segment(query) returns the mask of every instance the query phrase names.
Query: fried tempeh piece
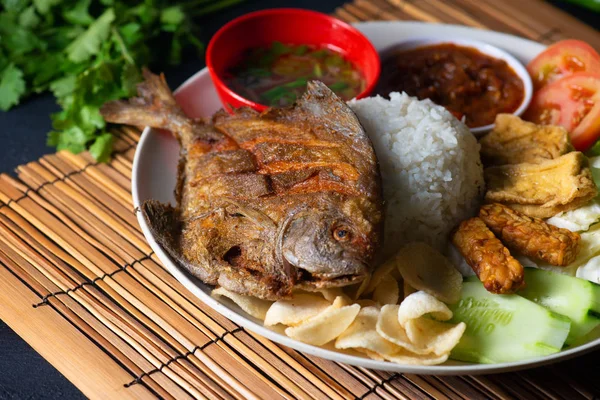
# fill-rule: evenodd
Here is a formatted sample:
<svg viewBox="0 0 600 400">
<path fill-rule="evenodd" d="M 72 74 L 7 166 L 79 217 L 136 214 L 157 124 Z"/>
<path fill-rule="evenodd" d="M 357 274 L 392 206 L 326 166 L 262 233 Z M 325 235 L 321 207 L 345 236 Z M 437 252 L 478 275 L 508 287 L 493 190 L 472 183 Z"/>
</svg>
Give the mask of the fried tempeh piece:
<svg viewBox="0 0 600 400">
<path fill-rule="evenodd" d="M 495 121 L 495 125 L 491 132 L 480 140 L 482 160 L 485 166 L 527 163 L 538 163 L 557 158 L 574 150 L 570 142 L 568 132 L 562 126 L 539 125 L 523 120 L 517 116 L 510 114 L 498 114 Z"/>
<path fill-rule="evenodd" d="M 597 191 L 586 157 L 580 152 L 571 152 L 553 160 L 549 160 L 538 164 L 524 163 L 520 164 L 491 167 L 485 169 L 484 174 L 488 190 L 485 196 L 486 202 L 491 203 L 495 202 L 505 204 L 532 217 L 543 218 L 548 218 L 561 211 L 571 210 L 580 206 L 596 196 Z"/>
<path fill-rule="evenodd" d="M 516 259 L 512 257 L 509 251 L 480 218 L 476 217 L 462 222 L 452 237 L 452 241 L 489 292 L 500 294 L 513 293 L 524 285 L 524 270 L 522 266 Z"/>
<path fill-rule="evenodd" d="M 527 256 L 545 261 L 552 265 L 565 266 L 571 263 L 577 256 L 579 250 L 580 234 L 550 225 L 538 218 L 532 218 L 501 204 L 488 204 L 480 208 L 479 216 L 491 230 L 497 236 L 509 247 Z"/>
</svg>

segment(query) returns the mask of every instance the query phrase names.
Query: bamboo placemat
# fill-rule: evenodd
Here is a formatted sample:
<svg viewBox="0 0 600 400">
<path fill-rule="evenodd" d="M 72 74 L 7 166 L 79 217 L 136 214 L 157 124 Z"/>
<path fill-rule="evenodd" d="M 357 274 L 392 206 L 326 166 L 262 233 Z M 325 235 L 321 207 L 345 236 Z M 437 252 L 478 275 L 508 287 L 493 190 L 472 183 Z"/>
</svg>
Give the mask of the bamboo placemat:
<svg viewBox="0 0 600 400">
<path fill-rule="evenodd" d="M 448 377 L 422 376 L 375 371 L 344 365 L 303 354 L 275 344 L 236 325 L 201 303 L 164 269 L 144 239 L 133 211 L 130 193 L 132 160 L 139 137 L 139 131 L 124 127 L 117 131 L 116 151 L 109 164 L 98 164 L 87 154 L 56 153 L 17 168 L 18 179 L 0 174 L 0 317 L 90 398 L 240 399 L 248 398 L 419 399 L 439 398 L 460 399 L 568 399 L 591 398 L 600 395 L 597 364 L 598 352 L 553 366 L 500 375 Z M 478 2 L 466 0 L 378 1 L 357 0 L 336 10 L 336 16 L 349 21 L 376 19 L 416 19 L 434 22 L 446 21 L 510 32 L 548 43 L 567 36 L 583 38 L 598 46 L 600 34 L 537 0 Z"/>
</svg>

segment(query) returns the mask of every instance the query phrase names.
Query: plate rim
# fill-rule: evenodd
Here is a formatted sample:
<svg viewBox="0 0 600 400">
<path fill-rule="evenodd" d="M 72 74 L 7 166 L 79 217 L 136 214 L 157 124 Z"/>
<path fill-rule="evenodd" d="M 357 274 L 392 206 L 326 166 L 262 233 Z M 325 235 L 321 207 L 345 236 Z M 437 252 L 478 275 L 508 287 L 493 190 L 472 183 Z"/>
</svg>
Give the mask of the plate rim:
<svg viewBox="0 0 600 400">
<path fill-rule="evenodd" d="M 235 323 L 272 341 L 311 355 L 346 364 L 373 369 L 404 373 L 427 375 L 472 375 L 514 371 L 532 368 L 573 358 L 600 348 L 600 338 L 570 349 L 564 350 L 551 355 L 516 362 L 487 364 L 436 365 L 431 366 L 399 364 L 352 355 L 307 344 L 293 339 L 272 330 L 221 303 L 203 291 L 188 273 L 176 265 L 156 241 L 140 211 L 135 213 L 145 238 L 156 255 L 171 274 L 185 287 L 201 301 Z M 461 31 L 473 34 L 473 31 L 506 39 L 530 42 L 541 45 L 536 42 L 505 33 L 449 24 L 436 24 L 414 21 L 370 21 L 352 24 L 360 29 L 378 28 L 383 25 L 399 25 L 416 28 L 435 25 L 441 30 L 448 30 L 455 34 Z M 139 189 L 141 170 L 139 166 L 144 147 L 155 130 L 145 126 L 135 151 L 132 169 L 131 189 L 134 208 L 138 210 L 141 203 Z M 206 67 L 191 76 L 174 91 L 175 94 L 190 85 L 198 79 L 209 73 Z"/>
</svg>

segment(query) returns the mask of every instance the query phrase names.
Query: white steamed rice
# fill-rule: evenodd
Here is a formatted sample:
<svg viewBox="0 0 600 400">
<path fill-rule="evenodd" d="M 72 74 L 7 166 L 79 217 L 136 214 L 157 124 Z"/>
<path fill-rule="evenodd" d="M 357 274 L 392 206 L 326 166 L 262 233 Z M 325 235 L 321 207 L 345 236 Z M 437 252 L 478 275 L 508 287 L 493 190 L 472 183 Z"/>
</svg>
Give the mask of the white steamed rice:
<svg viewBox="0 0 600 400">
<path fill-rule="evenodd" d="M 391 256 L 404 244 L 414 241 L 423 241 L 445 252 L 450 231 L 461 221 L 476 214 L 484 186 L 483 173 L 477 140 L 465 125 L 452 116 L 446 109 L 428 100 L 420 101 L 403 93 L 390 93 L 390 100 L 378 96 L 349 102 L 350 107 L 354 110 L 372 140 L 380 164 L 383 186 L 386 212 L 384 256 Z"/>
</svg>

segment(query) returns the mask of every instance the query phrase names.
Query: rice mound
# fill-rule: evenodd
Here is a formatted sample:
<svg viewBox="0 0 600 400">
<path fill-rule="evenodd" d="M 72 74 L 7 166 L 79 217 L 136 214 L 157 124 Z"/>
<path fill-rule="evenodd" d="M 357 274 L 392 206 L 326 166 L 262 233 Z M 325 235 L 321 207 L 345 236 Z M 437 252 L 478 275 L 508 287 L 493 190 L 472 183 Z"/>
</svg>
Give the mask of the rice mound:
<svg viewBox="0 0 600 400">
<path fill-rule="evenodd" d="M 484 187 L 483 170 L 479 154 L 480 147 L 475 137 L 466 126 L 455 118 L 444 108 L 428 100 L 421 101 L 404 93 L 392 92 L 389 100 L 380 96 L 350 101 L 349 105 L 357 115 L 373 143 L 378 159 L 382 177 L 386 217 L 383 256 L 388 257 L 396 253 L 403 244 L 416 241 L 423 241 L 445 253 L 450 232 L 459 222 L 476 214 Z"/>
</svg>

